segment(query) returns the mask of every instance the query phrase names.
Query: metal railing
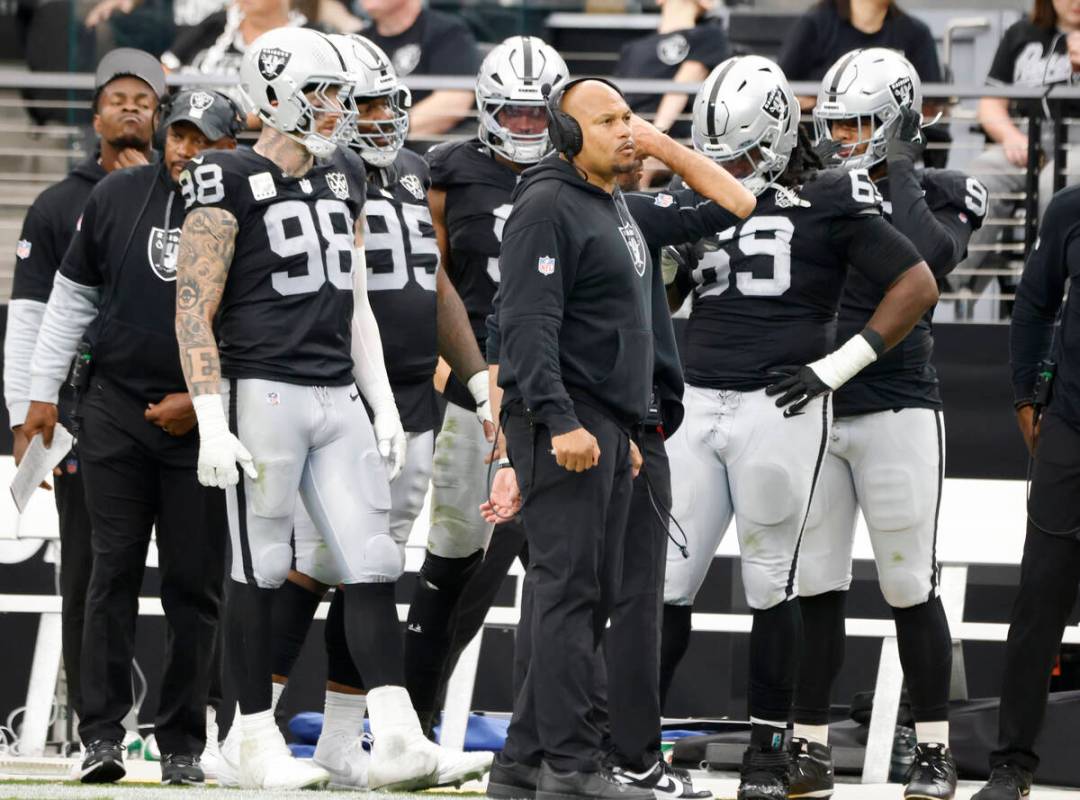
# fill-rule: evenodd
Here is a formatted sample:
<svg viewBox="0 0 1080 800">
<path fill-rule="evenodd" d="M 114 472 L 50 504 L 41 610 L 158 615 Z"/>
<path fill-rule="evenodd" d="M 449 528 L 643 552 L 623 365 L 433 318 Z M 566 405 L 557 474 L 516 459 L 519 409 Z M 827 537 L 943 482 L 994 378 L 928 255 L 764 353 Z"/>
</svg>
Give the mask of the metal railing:
<svg viewBox="0 0 1080 800">
<path fill-rule="evenodd" d="M 1068 170 L 1067 149 L 1070 128 L 1076 121 L 1063 117 L 1065 104 L 1080 101 L 1080 89 L 1060 87 L 1044 88 L 991 87 L 968 84 L 924 84 L 924 98 L 944 103 L 944 115 L 938 124 L 960 133 L 951 143 L 931 142 L 929 150 L 947 150 L 951 163 L 964 162 L 985 147 L 981 138 L 968 130 L 978 122 L 970 101 L 982 97 L 999 97 L 1031 107 L 1031 113 L 1015 120 L 1027 128 L 1029 145 L 1023 192 L 996 195 L 994 199 L 1009 202 L 1016 210 L 1014 216 L 991 216 L 984 224 L 1002 231 L 1004 241 L 971 245 L 971 251 L 992 252 L 994 261 L 974 271 L 961 264 L 951 276 L 950 288 L 942 294 L 942 305 L 950 305 L 959 319 L 970 315 L 961 309 L 970 308 L 982 291 L 975 284 L 999 283 L 996 299 L 1000 304 L 996 319 L 1007 318 L 1012 291 L 1022 271 L 1023 261 L 1036 239 L 1040 204 L 1039 176 L 1044 159 L 1053 171 L 1052 185 L 1057 192 L 1079 169 Z M 24 210 L 42 188 L 59 179 L 74 160 L 85 156 L 88 129 L 77 124 L 48 124 L 20 123 L 12 111 L 36 108 L 60 109 L 87 116 L 93 84 L 92 74 L 32 72 L 0 69 L 0 109 L 4 109 L 0 130 L 0 252 L 12 253 Z M 628 94 L 682 93 L 692 97 L 701 84 L 644 79 L 617 81 Z M 474 80 L 470 76 L 410 76 L 403 81 L 413 90 L 474 90 Z M 234 76 L 173 73 L 167 80 L 174 86 L 204 86 L 228 89 L 239 83 Z M 25 100 L 15 92 L 25 90 L 60 90 L 68 93 L 67 99 Z M 0 295 L 5 296 L 13 265 L 0 260 Z M 798 95 L 815 96 L 817 83 L 795 82 L 792 86 Z M 426 138 L 436 141 L 472 135 L 460 125 L 453 134 Z M 1040 146 L 1045 137 L 1052 142 L 1045 155 Z M 1050 109 L 1051 120 L 1043 120 L 1043 107 Z"/>
</svg>

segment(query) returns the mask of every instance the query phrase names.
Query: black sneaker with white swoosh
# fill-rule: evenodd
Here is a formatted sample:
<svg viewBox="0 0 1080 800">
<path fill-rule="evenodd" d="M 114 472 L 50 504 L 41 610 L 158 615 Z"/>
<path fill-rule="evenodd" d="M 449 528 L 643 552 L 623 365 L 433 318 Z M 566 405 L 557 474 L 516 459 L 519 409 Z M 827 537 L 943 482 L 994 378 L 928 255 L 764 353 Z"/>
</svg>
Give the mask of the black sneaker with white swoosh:
<svg viewBox="0 0 1080 800">
<path fill-rule="evenodd" d="M 681 798 L 697 800 L 706 800 L 713 797 L 712 793 L 706 790 L 695 790 L 688 772 L 674 768 L 662 758 L 652 768 L 642 772 L 635 772 L 625 768 L 616 766 L 611 769 L 615 780 L 621 783 L 652 790 L 657 800 L 670 800 L 674 798 Z"/>
</svg>

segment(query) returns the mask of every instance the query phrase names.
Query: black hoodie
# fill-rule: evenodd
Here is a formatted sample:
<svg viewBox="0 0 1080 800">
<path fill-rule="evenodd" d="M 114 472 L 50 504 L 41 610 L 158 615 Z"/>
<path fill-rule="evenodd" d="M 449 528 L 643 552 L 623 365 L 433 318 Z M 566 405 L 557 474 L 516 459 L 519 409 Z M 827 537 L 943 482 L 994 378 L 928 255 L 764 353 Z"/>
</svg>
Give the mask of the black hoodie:
<svg viewBox="0 0 1080 800">
<path fill-rule="evenodd" d="M 28 209 L 19 238 L 11 300 L 28 300 L 44 303 L 48 301 L 56 272 L 75 232 L 85 204 L 93 188 L 107 174 L 98 162 L 99 154 L 96 152 L 77 165 L 64 179 L 44 190 Z"/>
<path fill-rule="evenodd" d="M 642 233 L 634 221 L 618 188 L 612 195 L 586 182 L 572 165 L 553 154 L 523 173 L 513 198 L 514 205 L 504 230 L 500 259 L 501 277 L 499 323 L 501 331 L 500 380 L 508 403 L 520 398 L 535 419 L 557 436 L 582 426 L 575 413 L 574 400 L 597 407 L 626 427 L 644 420 L 651 395 L 654 365 L 651 298 L 652 264 Z"/>
</svg>

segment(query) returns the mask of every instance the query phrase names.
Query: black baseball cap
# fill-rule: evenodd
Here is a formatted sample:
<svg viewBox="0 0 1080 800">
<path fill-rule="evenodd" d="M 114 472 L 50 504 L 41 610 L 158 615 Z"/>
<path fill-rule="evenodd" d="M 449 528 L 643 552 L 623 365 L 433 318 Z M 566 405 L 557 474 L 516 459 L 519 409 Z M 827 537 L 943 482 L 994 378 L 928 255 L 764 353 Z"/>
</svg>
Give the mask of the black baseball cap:
<svg viewBox="0 0 1080 800">
<path fill-rule="evenodd" d="M 158 59 L 146 52 L 138 49 L 122 47 L 108 52 L 100 61 L 95 72 L 95 93 L 99 94 L 109 82 L 117 78 L 129 76 L 135 77 L 145 82 L 160 100 L 166 93 L 166 84 L 164 71 Z"/>
<path fill-rule="evenodd" d="M 235 137 L 241 123 L 235 106 L 223 95 L 215 91 L 193 89 L 180 92 L 169 99 L 169 105 L 161 124 L 161 129 L 166 129 L 177 122 L 187 121 L 194 125 L 212 142 L 227 137 Z"/>
</svg>

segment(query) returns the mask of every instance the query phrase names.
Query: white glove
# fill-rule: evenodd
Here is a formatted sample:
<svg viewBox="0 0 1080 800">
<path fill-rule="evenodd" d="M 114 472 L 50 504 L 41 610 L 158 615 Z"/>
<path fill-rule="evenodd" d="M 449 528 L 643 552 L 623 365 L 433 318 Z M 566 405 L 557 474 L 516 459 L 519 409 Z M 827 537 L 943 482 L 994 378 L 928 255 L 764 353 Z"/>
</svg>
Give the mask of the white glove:
<svg viewBox="0 0 1080 800">
<path fill-rule="evenodd" d="M 375 413 L 373 428 L 379 452 L 387 466 L 390 481 L 395 480 L 404 468 L 407 448 L 406 437 L 397 410 L 393 409 Z"/>
<path fill-rule="evenodd" d="M 489 378 L 487 369 L 473 375 L 467 382 L 467 387 L 476 404 L 476 413 L 481 425 L 486 422 L 494 426 L 489 395 Z"/>
<path fill-rule="evenodd" d="M 249 477 L 254 480 L 258 475 L 251 455 L 238 438 L 229 431 L 223 408 L 222 399 L 219 394 L 206 394 L 193 397 L 193 405 L 198 421 L 200 441 L 197 470 L 200 485 L 224 489 L 239 482 L 238 462 Z"/>
</svg>

